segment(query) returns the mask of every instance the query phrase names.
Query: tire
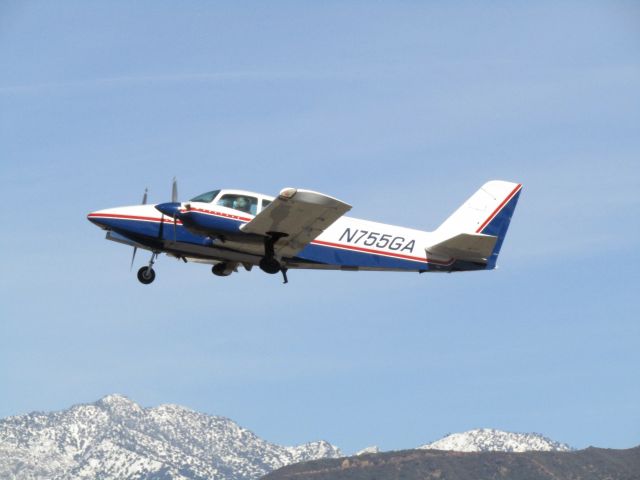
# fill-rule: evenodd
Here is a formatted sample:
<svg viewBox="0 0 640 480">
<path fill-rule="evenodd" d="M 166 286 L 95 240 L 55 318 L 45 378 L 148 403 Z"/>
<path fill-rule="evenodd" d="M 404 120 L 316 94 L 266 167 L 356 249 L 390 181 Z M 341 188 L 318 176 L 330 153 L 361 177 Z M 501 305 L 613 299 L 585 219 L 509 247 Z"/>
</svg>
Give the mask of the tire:
<svg viewBox="0 0 640 480">
<path fill-rule="evenodd" d="M 155 278 L 155 271 L 151 268 L 147 267 L 143 267 L 138 270 L 137 275 L 138 280 L 143 284 L 147 285 L 153 282 Z"/>
<path fill-rule="evenodd" d="M 269 258 L 265 257 L 261 259 L 259 266 L 264 272 L 271 274 L 276 274 L 281 270 L 281 266 L 279 262 L 274 258 Z"/>
</svg>

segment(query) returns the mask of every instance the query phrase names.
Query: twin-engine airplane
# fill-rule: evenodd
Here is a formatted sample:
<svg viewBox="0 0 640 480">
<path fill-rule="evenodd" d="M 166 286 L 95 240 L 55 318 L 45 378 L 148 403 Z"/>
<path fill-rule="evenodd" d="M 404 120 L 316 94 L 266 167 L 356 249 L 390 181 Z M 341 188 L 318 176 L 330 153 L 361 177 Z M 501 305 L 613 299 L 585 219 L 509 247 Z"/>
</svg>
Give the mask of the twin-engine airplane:
<svg viewBox="0 0 640 480">
<path fill-rule="evenodd" d="M 502 181 L 491 181 L 485 184 L 434 231 L 428 232 L 352 218 L 344 216 L 352 207 L 332 197 L 309 190 L 286 188 L 276 197 L 239 190 L 215 190 L 197 196 L 186 202 L 179 202 L 174 178 L 171 202 L 154 205 L 146 205 L 146 190 L 141 205 L 100 210 L 87 215 L 90 221 L 107 231 L 107 239 L 133 246 L 132 267 L 138 247 L 152 252 L 149 264 L 139 269 L 137 277 L 145 285 L 155 280 L 154 262 L 161 252 L 183 260 L 211 264 L 213 275 L 226 276 L 242 267 L 249 271 L 256 265 L 269 275 L 281 272 L 287 284 L 287 269 L 375 270 L 379 271 L 438 272 L 489 270 L 494 268 L 521 190 L 521 184 Z"/>
</svg>

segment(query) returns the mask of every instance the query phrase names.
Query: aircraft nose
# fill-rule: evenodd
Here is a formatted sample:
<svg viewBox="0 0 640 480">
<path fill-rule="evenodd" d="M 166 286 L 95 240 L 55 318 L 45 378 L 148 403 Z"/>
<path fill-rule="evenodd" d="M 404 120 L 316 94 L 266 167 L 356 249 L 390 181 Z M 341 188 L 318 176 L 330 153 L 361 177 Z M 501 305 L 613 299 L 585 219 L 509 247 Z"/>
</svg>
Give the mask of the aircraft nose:
<svg viewBox="0 0 640 480">
<path fill-rule="evenodd" d="M 103 214 L 104 210 L 102 210 L 98 211 L 92 212 L 87 215 L 87 219 L 94 224 L 101 227 L 105 226 L 105 221 L 104 223 L 105 218 Z"/>
</svg>

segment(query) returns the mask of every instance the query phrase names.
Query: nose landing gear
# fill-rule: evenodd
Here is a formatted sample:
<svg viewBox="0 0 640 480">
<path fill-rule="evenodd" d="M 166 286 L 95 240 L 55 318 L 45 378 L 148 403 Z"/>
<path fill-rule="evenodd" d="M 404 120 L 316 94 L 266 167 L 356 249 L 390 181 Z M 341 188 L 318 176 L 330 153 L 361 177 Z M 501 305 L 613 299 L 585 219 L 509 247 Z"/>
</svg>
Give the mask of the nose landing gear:
<svg viewBox="0 0 640 480">
<path fill-rule="evenodd" d="M 155 279 L 155 272 L 152 267 L 158 255 L 158 252 L 153 252 L 150 260 L 148 265 L 140 268 L 137 273 L 137 278 L 141 283 L 146 285 L 152 283 Z"/>
<path fill-rule="evenodd" d="M 155 277 L 155 271 L 151 268 L 144 266 L 146 267 L 142 267 L 138 270 L 137 277 L 140 282 L 146 285 L 151 283 L 154 281 Z"/>
</svg>

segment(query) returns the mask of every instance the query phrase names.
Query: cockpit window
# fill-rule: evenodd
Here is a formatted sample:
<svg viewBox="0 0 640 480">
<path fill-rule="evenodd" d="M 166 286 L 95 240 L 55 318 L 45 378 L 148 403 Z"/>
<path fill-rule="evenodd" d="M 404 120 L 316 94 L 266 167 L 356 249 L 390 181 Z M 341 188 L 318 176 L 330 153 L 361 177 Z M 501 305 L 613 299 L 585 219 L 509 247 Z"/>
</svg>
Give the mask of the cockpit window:
<svg viewBox="0 0 640 480">
<path fill-rule="evenodd" d="M 225 194 L 218 200 L 217 204 L 223 206 L 241 211 L 252 215 L 256 215 L 257 209 L 257 198 L 249 196 L 236 194 Z"/>
<path fill-rule="evenodd" d="M 191 199 L 190 201 L 206 203 L 208 203 L 212 202 L 215 197 L 217 196 L 220 191 L 221 190 L 214 190 L 197 196 Z"/>
</svg>

